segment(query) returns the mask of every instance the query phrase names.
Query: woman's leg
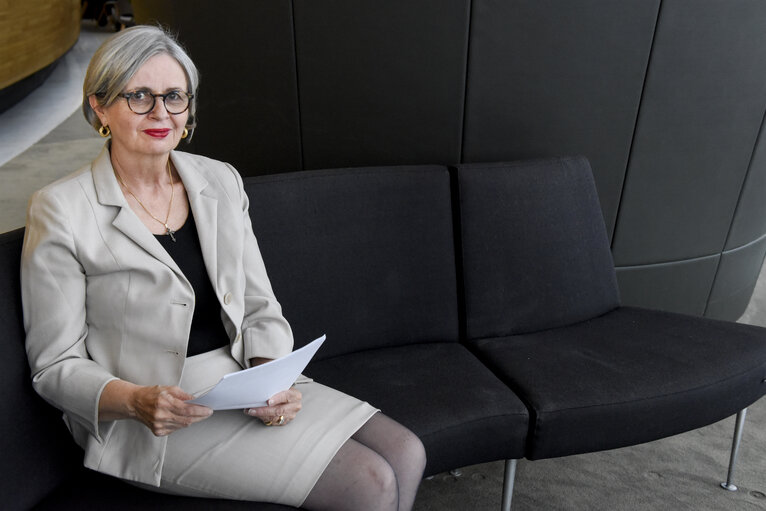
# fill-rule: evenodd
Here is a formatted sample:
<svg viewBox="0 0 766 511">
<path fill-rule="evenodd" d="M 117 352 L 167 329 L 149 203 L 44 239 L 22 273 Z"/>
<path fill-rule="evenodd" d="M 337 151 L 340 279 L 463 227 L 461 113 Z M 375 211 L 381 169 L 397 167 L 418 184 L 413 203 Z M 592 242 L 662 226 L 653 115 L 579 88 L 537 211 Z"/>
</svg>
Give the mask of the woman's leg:
<svg viewBox="0 0 766 511">
<path fill-rule="evenodd" d="M 377 413 L 342 446 L 308 496 L 302 507 L 313 511 L 330 510 L 354 510 L 407 511 L 412 508 L 425 465 L 425 452 L 421 442 L 412 432 L 386 416 Z"/>
<path fill-rule="evenodd" d="M 419 438 L 408 429 L 382 413 L 377 413 L 352 436 L 353 439 L 370 448 L 386 459 L 393 469 L 398 483 L 399 500 L 398 511 L 409 511 L 413 506 L 419 485 L 421 481 L 426 462 L 426 455 L 425 450 Z"/>
<path fill-rule="evenodd" d="M 322 474 L 301 507 L 313 511 L 354 511 L 359 510 L 382 511 L 396 511 L 398 504 L 398 493 L 396 476 L 393 469 L 384 458 L 374 451 L 350 438 L 340 449 Z"/>
</svg>

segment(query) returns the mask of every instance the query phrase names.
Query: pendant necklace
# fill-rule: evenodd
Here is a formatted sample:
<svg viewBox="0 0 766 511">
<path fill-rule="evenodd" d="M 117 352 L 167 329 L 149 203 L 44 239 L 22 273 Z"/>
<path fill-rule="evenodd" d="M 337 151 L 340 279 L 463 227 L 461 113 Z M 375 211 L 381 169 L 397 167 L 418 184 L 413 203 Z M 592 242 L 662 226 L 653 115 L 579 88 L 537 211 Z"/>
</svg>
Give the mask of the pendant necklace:
<svg viewBox="0 0 766 511">
<path fill-rule="evenodd" d="M 168 222 L 172 207 L 174 195 L 174 184 L 170 164 L 170 160 L 168 157 L 167 166 L 168 176 L 169 176 L 171 187 L 171 195 L 168 208 L 168 211 L 164 222 L 152 214 L 141 201 L 128 187 L 115 167 L 114 171 L 119 181 L 125 189 L 138 203 L 150 217 L 164 226 L 166 230 L 166 235 L 169 235 L 172 241 L 175 242 L 176 238 L 174 237 L 175 231 L 169 227 Z"/>
</svg>

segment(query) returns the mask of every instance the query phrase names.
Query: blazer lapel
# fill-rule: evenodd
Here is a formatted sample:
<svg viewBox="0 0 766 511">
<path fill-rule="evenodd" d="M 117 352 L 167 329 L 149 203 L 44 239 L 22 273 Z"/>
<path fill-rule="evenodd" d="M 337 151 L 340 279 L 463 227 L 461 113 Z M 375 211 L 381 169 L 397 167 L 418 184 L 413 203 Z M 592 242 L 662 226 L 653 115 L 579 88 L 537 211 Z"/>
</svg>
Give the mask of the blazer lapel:
<svg viewBox="0 0 766 511">
<path fill-rule="evenodd" d="M 110 159 L 107 143 L 102 151 L 92 164 L 92 173 L 99 204 L 120 208 L 112 222 L 113 226 L 122 232 L 140 247 L 165 264 L 184 279 L 183 273 L 172 258 L 132 210 L 126 200 L 116 178 Z"/>
<path fill-rule="evenodd" d="M 198 231 L 203 259 L 211 281 L 217 292 L 218 266 L 217 250 L 218 244 L 218 232 L 217 223 L 218 199 L 207 190 L 208 182 L 203 176 L 196 162 L 180 153 L 173 151 L 171 155 L 171 159 L 183 181 Z"/>
</svg>

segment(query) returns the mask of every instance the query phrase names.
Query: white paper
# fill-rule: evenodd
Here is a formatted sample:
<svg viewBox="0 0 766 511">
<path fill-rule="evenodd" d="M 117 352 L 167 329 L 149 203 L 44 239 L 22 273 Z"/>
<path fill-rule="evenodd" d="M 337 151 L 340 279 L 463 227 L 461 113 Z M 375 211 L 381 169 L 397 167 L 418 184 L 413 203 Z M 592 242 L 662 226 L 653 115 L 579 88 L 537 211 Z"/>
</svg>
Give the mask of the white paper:
<svg viewBox="0 0 766 511">
<path fill-rule="evenodd" d="M 255 407 L 266 406 L 269 398 L 279 392 L 290 388 L 305 368 L 325 339 L 324 335 L 286 356 L 260 365 L 236 372 L 224 375 L 214 387 L 189 402 L 206 406 L 216 410 L 241 409 Z"/>
</svg>

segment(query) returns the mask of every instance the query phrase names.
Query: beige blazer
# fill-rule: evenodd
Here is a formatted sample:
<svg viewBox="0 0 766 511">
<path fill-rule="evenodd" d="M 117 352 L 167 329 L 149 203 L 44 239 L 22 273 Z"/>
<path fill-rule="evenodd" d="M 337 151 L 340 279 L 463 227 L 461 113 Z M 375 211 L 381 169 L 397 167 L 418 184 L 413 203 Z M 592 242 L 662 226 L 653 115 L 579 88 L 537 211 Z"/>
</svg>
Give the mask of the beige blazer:
<svg viewBox="0 0 766 511">
<path fill-rule="evenodd" d="M 35 390 L 45 399 L 64 412 L 64 419 L 78 444 L 85 449 L 84 466 L 115 476 L 159 486 L 167 437 L 156 438 L 147 427 L 135 420 L 98 422 L 98 403 L 103 387 L 116 377 L 140 385 L 178 385 L 181 379 L 195 302 L 193 289 L 176 264 L 128 205 L 113 172 L 107 145 L 93 163 L 35 193 L 30 200 L 22 259 L 21 276 L 26 345 Z M 221 306 L 222 319 L 230 339 L 231 356 L 244 368 L 252 357 L 279 358 L 292 350 L 292 333 L 273 294 L 250 222 L 247 199 L 239 173 L 228 164 L 174 150 L 170 156 L 186 188 L 198 230 L 205 265 Z"/>
</svg>

